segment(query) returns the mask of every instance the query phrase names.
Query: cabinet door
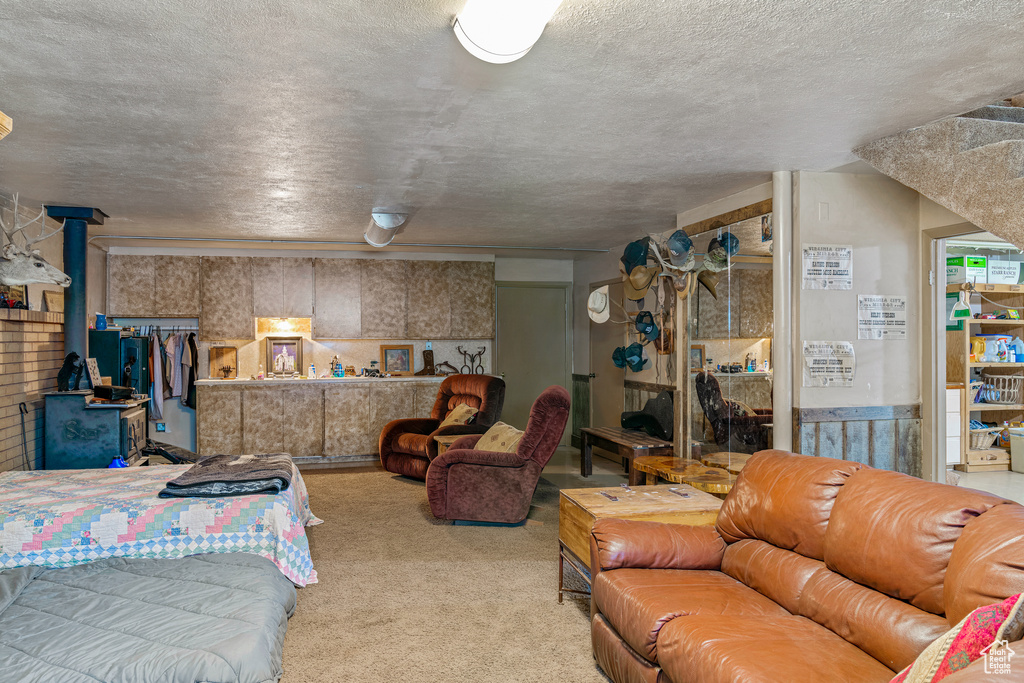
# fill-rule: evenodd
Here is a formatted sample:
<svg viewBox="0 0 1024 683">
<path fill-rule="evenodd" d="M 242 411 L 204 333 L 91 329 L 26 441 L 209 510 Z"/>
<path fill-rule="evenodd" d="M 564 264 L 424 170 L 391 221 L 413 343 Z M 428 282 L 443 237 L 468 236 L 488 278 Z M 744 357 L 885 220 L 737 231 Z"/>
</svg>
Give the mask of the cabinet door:
<svg viewBox="0 0 1024 683">
<path fill-rule="evenodd" d="M 280 386 L 272 385 L 264 387 L 247 386 L 242 389 L 242 440 L 244 453 L 269 453 L 286 451 L 282 437 L 283 411 L 283 392 Z"/>
<path fill-rule="evenodd" d="M 493 262 L 467 262 L 459 261 L 449 263 L 449 286 L 451 321 L 451 339 L 493 339 L 495 329 L 494 268 Z"/>
<path fill-rule="evenodd" d="M 228 454 L 241 454 L 243 450 L 242 429 L 242 392 L 235 389 L 216 389 L 199 387 L 198 394 L 197 425 L 199 455 Z"/>
<path fill-rule="evenodd" d="M 154 256 L 154 276 L 153 289 L 154 293 L 153 310 L 149 315 L 156 317 L 172 317 L 195 318 L 200 316 L 200 256 Z"/>
<path fill-rule="evenodd" d="M 361 276 L 360 261 L 353 259 L 314 259 L 315 313 L 313 323 L 313 337 L 324 339 L 344 339 L 359 338 L 361 334 Z"/>
<path fill-rule="evenodd" d="M 375 433 L 370 421 L 371 384 L 346 384 L 341 385 L 328 385 L 324 392 L 324 456 L 335 456 L 378 455 L 379 430 Z"/>
<path fill-rule="evenodd" d="M 449 273 L 449 263 L 441 261 L 408 261 L 408 288 L 407 333 L 409 339 L 446 339 L 451 337 L 451 303 Z"/>
<path fill-rule="evenodd" d="M 403 418 L 422 417 L 415 414 L 415 386 L 409 382 L 382 382 L 371 385 L 370 420 L 371 432 L 377 440 L 385 425 L 392 420 Z"/>
<path fill-rule="evenodd" d="M 112 254 L 107 256 L 107 313 L 112 316 L 123 316 L 144 317 L 154 315 L 155 305 L 154 286 L 156 257 L 150 256 Z"/>
<path fill-rule="evenodd" d="M 283 419 L 281 425 L 282 451 L 290 453 L 294 457 L 322 457 L 324 453 L 324 389 L 320 386 L 301 385 L 293 387 L 286 387 L 281 390 Z"/>
<path fill-rule="evenodd" d="M 739 336 L 743 338 L 763 338 L 772 337 L 774 326 L 773 274 L 771 269 L 741 269 L 736 271 L 739 278 L 739 299 L 738 303 L 740 323 Z"/>
<path fill-rule="evenodd" d="M 362 260 L 361 265 L 361 337 L 365 339 L 407 339 L 407 310 L 408 270 L 406 261 L 398 260 Z"/>
<path fill-rule="evenodd" d="M 201 265 L 202 284 L 200 326 L 200 337 L 204 340 L 238 340 L 255 338 L 255 325 L 253 311 L 252 259 L 247 257 L 203 257 Z"/>
<path fill-rule="evenodd" d="M 313 277 L 312 258 L 272 258 L 254 257 L 253 265 L 254 313 L 256 317 L 308 317 L 312 316 L 313 300 Z"/>
<path fill-rule="evenodd" d="M 697 328 L 694 339 L 719 339 L 738 338 L 740 333 L 739 292 L 739 279 L 736 274 L 738 270 L 731 270 L 718 273 L 718 283 L 716 289 L 717 299 L 700 283 L 697 287 Z"/>
</svg>

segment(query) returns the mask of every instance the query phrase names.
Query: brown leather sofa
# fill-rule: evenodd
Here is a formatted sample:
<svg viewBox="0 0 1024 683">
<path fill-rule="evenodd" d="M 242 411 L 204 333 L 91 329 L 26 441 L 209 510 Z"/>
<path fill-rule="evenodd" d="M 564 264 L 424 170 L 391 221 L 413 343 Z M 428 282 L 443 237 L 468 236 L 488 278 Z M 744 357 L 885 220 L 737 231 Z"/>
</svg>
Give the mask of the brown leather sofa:
<svg viewBox="0 0 1024 683">
<path fill-rule="evenodd" d="M 974 609 L 1024 591 L 1024 506 L 982 492 L 935 483 L 846 461 L 763 450 L 750 459 L 725 501 L 715 526 L 698 527 L 609 519 L 599 519 L 592 530 L 592 645 L 598 664 L 616 683 L 708 683 L 780 681 L 887 681 L 914 660 L 926 646 Z M 980 661 L 948 680 L 985 680 Z"/>
<path fill-rule="evenodd" d="M 486 375 L 459 374 L 446 377 L 442 382 L 429 418 L 410 418 L 394 420 L 385 425 L 379 439 L 379 453 L 382 465 L 386 471 L 418 479 L 424 480 L 431 460 L 437 457 L 438 448 L 433 436 L 482 434 L 500 418 L 505 394 L 505 382 L 502 378 Z M 465 425 L 455 425 L 438 428 L 449 412 L 461 404 L 466 404 L 479 410 L 472 424 Z"/>
</svg>

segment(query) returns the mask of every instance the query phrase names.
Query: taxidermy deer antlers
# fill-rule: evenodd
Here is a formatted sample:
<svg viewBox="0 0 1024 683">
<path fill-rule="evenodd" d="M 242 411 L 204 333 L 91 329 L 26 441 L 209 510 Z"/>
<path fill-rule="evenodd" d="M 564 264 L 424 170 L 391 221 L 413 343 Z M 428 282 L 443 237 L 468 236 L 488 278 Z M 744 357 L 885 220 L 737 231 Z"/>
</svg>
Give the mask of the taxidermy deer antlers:
<svg viewBox="0 0 1024 683">
<path fill-rule="evenodd" d="M 63 225 L 55 230 L 47 232 L 45 228 L 45 206 L 36 218 L 24 224 L 20 219 L 17 194 L 14 197 L 13 228 L 8 228 L 0 211 L 0 226 L 7 240 L 0 255 L 0 284 L 8 285 L 45 284 L 54 284 L 67 288 L 71 283 L 70 278 L 60 270 L 46 262 L 40 255 L 38 250 L 32 249 L 33 245 L 57 234 L 63 229 Z M 38 221 L 40 225 L 38 237 L 30 238 L 24 230 Z M 15 241 L 15 236 L 21 233 L 25 246 L 19 246 Z"/>
</svg>

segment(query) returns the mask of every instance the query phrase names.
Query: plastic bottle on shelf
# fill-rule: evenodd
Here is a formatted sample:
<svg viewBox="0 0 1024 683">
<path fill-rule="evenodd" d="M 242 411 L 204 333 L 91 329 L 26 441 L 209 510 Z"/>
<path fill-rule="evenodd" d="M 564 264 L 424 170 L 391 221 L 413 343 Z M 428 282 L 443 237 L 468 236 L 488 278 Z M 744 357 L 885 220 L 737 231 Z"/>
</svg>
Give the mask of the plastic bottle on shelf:
<svg viewBox="0 0 1024 683">
<path fill-rule="evenodd" d="M 1020 337 L 1014 337 L 1014 339 L 1008 344 L 1012 349 L 1016 357 L 1016 362 L 1024 362 L 1024 341 L 1022 341 Z"/>
<path fill-rule="evenodd" d="M 256 377 L 256 379 L 260 380 L 264 379 L 265 375 L 264 370 L 262 363 L 260 363 L 258 367 L 258 371 Z"/>
</svg>

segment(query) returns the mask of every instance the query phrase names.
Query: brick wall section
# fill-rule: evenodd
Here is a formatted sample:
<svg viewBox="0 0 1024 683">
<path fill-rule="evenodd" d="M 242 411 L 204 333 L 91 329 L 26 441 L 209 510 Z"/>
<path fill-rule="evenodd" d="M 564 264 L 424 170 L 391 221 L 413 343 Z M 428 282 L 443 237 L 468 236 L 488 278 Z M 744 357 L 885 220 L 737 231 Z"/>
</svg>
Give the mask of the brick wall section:
<svg viewBox="0 0 1024 683">
<path fill-rule="evenodd" d="M 0 308 L 0 471 L 34 469 L 41 468 L 44 448 L 43 429 L 44 402 L 42 393 L 56 390 L 56 378 L 63 361 L 63 314 Z M 23 442 L 21 417 L 19 406 L 24 401 L 29 411 L 25 416 L 25 433 L 27 443 Z M 28 461 L 26 464 L 24 445 L 27 449 Z"/>
</svg>

